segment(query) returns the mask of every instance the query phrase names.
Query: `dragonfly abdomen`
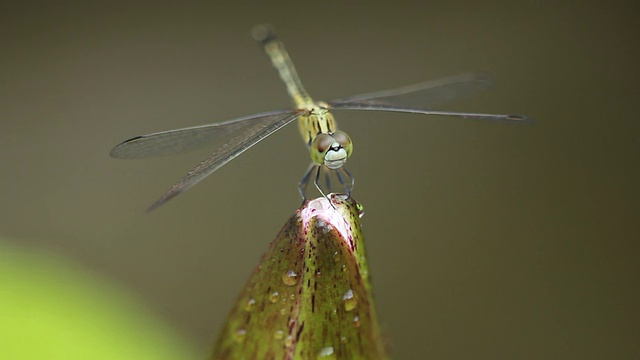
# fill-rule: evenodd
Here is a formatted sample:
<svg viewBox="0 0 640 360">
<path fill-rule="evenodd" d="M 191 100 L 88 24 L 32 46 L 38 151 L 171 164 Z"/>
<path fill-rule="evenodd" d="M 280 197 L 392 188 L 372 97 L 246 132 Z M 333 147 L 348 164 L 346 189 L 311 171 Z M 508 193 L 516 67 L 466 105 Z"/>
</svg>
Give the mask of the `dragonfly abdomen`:
<svg viewBox="0 0 640 360">
<path fill-rule="evenodd" d="M 254 28 L 252 33 L 255 40 L 261 44 L 265 52 L 269 57 L 273 65 L 277 70 L 282 81 L 286 84 L 287 90 L 296 107 L 302 109 L 313 105 L 313 101 L 304 88 L 293 64 L 282 42 L 272 29 L 266 25 L 261 25 Z"/>
</svg>

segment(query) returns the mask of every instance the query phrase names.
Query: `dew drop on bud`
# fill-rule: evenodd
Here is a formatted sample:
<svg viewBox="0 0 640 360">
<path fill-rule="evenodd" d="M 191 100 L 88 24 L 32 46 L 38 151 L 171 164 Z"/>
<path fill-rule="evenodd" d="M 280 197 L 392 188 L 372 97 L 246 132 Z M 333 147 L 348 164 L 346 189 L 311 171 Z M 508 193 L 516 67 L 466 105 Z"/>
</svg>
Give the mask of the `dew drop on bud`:
<svg viewBox="0 0 640 360">
<path fill-rule="evenodd" d="M 329 346 L 322 348 L 319 352 L 317 356 L 318 359 L 336 359 L 336 355 L 332 346 Z"/>
<path fill-rule="evenodd" d="M 351 289 L 350 289 L 343 295 L 342 299 L 344 302 L 344 306 L 346 311 L 350 311 L 356 308 L 357 304 L 357 299 Z"/>
<path fill-rule="evenodd" d="M 288 270 L 284 272 L 282 276 L 282 280 L 285 285 L 292 286 L 296 284 L 298 280 L 298 275 L 295 271 L 291 270 Z"/>
</svg>

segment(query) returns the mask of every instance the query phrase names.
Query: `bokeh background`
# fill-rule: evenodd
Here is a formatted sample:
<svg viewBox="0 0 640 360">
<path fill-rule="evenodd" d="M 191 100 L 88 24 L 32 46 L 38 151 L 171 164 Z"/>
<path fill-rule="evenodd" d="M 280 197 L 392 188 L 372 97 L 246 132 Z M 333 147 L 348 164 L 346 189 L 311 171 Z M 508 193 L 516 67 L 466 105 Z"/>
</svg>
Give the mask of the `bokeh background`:
<svg viewBox="0 0 640 360">
<path fill-rule="evenodd" d="M 111 147 L 134 135 L 209 123 L 290 106 L 286 91 L 265 56 L 249 35 L 253 25 L 267 22 L 277 27 L 309 92 L 317 99 L 328 99 L 399 86 L 468 71 L 490 72 L 498 79 L 492 91 L 442 107 L 451 110 L 526 114 L 538 120 L 532 127 L 405 114 L 344 112 L 335 115 L 342 129 L 349 131 L 356 146 L 348 167 L 357 180 L 353 195 L 366 207 L 363 222 L 379 315 L 395 359 L 636 359 L 640 357 L 638 156 L 640 142 L 638 9 L 630 2 L 583 2 L 575 6 L 538 2 L 322 2 L 144 3 L 77 1 L 3 4 L 0 13 L 0 233 L 5 245 L 68 263 L 90 276 L 115 284 L 195 350 L 196 358 L 205 357 L 235 298 L 266 247 L 299 204 L 296 184 L 310 160 L 294 125 L 281 130 L 176 199 L 145 216 L 145 209 L 209 153 L 205 150 L 164 158 L 124 161 L 109 158 Z"/>
</svg>

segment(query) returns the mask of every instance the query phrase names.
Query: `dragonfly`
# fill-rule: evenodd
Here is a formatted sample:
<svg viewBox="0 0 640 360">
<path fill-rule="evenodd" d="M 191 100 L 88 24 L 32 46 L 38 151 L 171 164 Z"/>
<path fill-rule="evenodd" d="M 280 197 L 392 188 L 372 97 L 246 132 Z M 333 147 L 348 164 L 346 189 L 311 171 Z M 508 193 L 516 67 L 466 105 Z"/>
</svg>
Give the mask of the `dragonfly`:
<svg viewBox="0 0 640 360">
<path fill-rule="evenodd" d="M 196 184 L 262 140 L 297 119 L 300 133 L 310 152 L 311 164 L 298 186 L 301 196 L 305 200 L 304 189 L 312 177 L 317 190 L 326 197 L 319 183 L 321 170 L 335 171 L 338 179 L 345 187 L 345 192 L 349 195 L 354 185 L 354 178 L 343 166 L 354 150 L 352 140 L 346 132 L 337 129 L 333 111 L 350 110 L 381 111 L 446 116 L 480 120 L 490 120 L 519 123 L 529 122 L 529 118 L 523 115 L 490 114 L 434 110 L 435 106 L 456 99 L 462 98 L 489 87 L 493 81 L 486 75 L 471 73 L 447 77 L 393 89 L 363 94 L 325 102 L 313 100 L 304 88 L 293 64 L 282 42 L 270 26 L 261 24 L 253 29 L 252 34 L 271 61 L 285 85 L 295 107 L 255 114 L 222 122 L 155 133 L 133 137 L 115 146 L 109 154 L 113 158 L 132 159 L 174 154 L 196 149 L 206 145 L 215 144 L 216 150 L 206 159 L 199 164 L 149 207 L 148 213 Z"/>
</svg>

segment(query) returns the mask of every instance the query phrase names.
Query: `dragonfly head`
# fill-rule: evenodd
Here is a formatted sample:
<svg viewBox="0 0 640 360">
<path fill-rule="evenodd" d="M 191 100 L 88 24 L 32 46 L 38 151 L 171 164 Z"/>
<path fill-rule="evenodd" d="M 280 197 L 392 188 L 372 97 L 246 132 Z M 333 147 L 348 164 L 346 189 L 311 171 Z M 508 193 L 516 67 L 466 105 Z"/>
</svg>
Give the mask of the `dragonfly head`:
<svg viewBox="0 0 640 360">
<path fill-rule="evenodd" d="M 331 134 L 323 133 L 316 136 L 312 142 L 310 148 L 311 156 L 314 162 L 319 165 L 324 165 L 331 169 L 337 169 L 341 167 L 351 155 L 353 148 L 352 142 L 349 136 L 344 132 L 338 130 Z"/>
</svg>

